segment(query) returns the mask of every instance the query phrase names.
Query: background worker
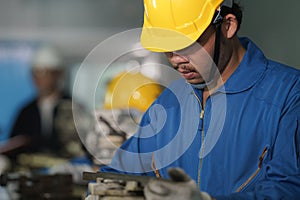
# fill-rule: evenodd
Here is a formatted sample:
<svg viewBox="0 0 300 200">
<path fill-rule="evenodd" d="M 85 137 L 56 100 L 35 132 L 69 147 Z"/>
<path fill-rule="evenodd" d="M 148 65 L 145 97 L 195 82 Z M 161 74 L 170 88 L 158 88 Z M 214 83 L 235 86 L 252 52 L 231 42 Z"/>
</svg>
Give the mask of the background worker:
<svg viewBox="0 0 300 200">
<path fill-rule="evenodd" d="M 151 176 L 159 176 L 173 179 L 174 183 L 166 183 L 158 180 L 150 182 L 144 191 L 146 199 L 270 199 L 297 199 L 300 195 L 300 172 L 299 168 L 300 142 L 299 120 L 300 116 L 300 71 L 267 59 L 258 47 L 248 38 L 238 38 L 237 34 L 242 18 L 242 12 L 238 5 L 229 0 L 154 1 L 144 0 L 145 12 L 141 43 L 145 48 L 155 52 L 165 52 L 170 62 L 183 78 L 172 83 L 158 98 L 145 114 L 135 136 L 126 141 L 116 153 L 109 167 L 103 167 L 100 171 L 110 171 L 122 173 L 132 173 Z M 218 70 L 214 70 L 208 59 L 212 59 Z M 177 166 L 185 171 L 177 170 Z M 204 55 L 204 49 L 208 56 Z"/>
<path fill-rule="evenodd" d="M 11 137 L 10 142 L 16 145 L 16 147 L 23 146 L 17 144 L 22 144 L 27 148 L 17 149 L 12 149 L 12 154 L 27 152 L 35 153 L 40 152 L 63 156 L 67 152 L 63 152 L 65 145 L 61 139 L 65 137 L 77 138 L 75 127 L 71 135 L 65 135 L 65 133 L 68 129 L 69 123 L 73 123 L 73 120 L 67 120 L 66 115 L 68 118 L 72 117 L 71 107 L 72 103 L 70 97 L 63 91 L 64 75 L 64 67 L 62 57 L 53 46 L 46 44 L 39 47 L 33 57 L 32 66 L 32 77 L 37 90 L 37 96 L 22 108 L 14 124 L 10 137 Z M 64 127 L 60 127 L 62 122 Z M 59 121 L 66 120 L 63 122 Z"/>
</svg>

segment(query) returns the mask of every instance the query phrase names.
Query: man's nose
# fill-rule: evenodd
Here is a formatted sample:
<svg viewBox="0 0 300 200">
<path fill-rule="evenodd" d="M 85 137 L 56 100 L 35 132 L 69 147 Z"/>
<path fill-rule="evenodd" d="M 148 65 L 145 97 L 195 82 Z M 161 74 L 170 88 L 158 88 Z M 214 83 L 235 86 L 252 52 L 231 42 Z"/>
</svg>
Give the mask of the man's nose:
<svg viewBox="0 0 300 200">
<path fill-rule="evenodd" d="M 176 63 L 181 63 L 188 62 L 188 59 L 186 57 L 175 52 L 169 52 L 167 53 L 166 53 L 168 58 L 169 58 L 171 62 Z"/>
</svg>

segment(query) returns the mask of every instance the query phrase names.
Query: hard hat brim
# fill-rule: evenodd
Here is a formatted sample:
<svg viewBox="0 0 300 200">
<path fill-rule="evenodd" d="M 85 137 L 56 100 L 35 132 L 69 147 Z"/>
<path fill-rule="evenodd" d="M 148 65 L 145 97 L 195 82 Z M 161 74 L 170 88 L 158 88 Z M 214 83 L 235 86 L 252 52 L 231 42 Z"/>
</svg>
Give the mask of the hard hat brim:
<svg viewBox="0 0 300 200">
<path fill-rule="evenodd" d="M 189 46 L 195 42 L 199 37 L 202 34 L 197 32 L 187 36 L 179 32 L 173 30 L 160 28 L 155 28 L 153 27 L 149 28 L 143 27 L 140 40 L 143 47 L 148 50 L 150 51 L 157 52 L 170 52 L 180 50 L 185 48 Z"/>
</svg>

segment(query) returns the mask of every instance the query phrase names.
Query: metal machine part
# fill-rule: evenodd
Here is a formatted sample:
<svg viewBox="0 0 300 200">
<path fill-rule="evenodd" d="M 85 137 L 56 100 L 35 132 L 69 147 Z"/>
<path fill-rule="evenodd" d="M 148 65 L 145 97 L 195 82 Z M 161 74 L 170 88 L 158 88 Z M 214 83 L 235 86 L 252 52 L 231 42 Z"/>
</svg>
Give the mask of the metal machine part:
<svg viewBox="0 0 300 200">
<path fill-rule="evenodd" d="M 94 173 L 90 172 L 83 172 L 83 179 L 90 182 L 88 187 L 89 189 L 89 196 L 87 196 L 85 200 L 141 200 L 145 199 L 143 190 L 147 183 L 151 180 L 170 181 L 165 179 L 145 176 L 139 176 L 124 174 L 101 172 Z"/>
<path fill-rule="evenodd" d="M 25 174 L 17 173 L 9 173 L 7 174 L 2 174 L 0 177 L 2 187 L 9 187 L 9 185 L 13 184 L 14 191 L 9 191 L 10 196 L 15 196 L 11 199 L 25 200 L 30 199 L 42 200 L 40 199 L 46 200 L 44 199 L 51 200 L 79 200 L 83 197 L 74 195 L 72 178 L 72 174 L 57 174 L 53 175 L 37 174 L 33 174 L 29 173 Z"/>
<path fill-rule="evenodd" d="M 94 129 L 88 132 L 85 137 L 83 141 L 90 154 L 94 156 L 95 160 L 94 161 L 95 164 L 104 165 L 108 165 L 113 157 L 115 152 L 127 138 L 131 136 L 138 129 L 136 120 L 141 116 L 141 114 L 132 112 L 128 113 L 128 111 L 124 110 L 107 110 L 98 110 L 95 114 Z"/>
</svg>

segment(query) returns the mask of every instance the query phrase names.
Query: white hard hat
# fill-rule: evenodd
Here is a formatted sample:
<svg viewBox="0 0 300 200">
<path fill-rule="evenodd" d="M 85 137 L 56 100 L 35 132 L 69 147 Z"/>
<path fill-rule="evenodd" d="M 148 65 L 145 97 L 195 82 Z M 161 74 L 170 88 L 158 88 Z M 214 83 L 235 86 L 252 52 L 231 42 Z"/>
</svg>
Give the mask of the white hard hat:
<svg viewBox="0 0 300 200">
<path fill-rule="evenodd" d="M 53 46 L 47 45 L 43 45 L 38 48 L 34 56 L 33 55 L 33 60 L 32 62 L 33 68 L 42 69 L 51 69 L 58 70 L 62 69 L 63 65 L 62 63 L 62 59 L 58 52 Z"/>
</svg>

